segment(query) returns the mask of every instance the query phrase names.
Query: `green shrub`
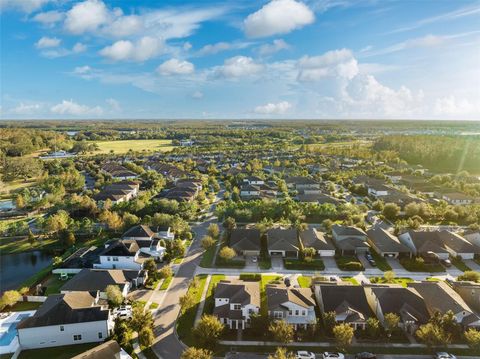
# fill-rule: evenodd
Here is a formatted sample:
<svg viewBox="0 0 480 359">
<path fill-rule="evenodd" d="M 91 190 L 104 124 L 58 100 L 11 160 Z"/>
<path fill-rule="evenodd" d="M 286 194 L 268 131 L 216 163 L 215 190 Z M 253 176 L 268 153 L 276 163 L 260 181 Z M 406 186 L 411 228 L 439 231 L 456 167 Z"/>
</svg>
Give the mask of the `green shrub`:
<svg viewBox="0 0 480 359">
<path fill-rule="evenodd" d="M 238 277 L 242 280 L 247 281 L 260 281 L 261 279 L 261 274 L 257 273 L 243 273 Z"/>
</svg>

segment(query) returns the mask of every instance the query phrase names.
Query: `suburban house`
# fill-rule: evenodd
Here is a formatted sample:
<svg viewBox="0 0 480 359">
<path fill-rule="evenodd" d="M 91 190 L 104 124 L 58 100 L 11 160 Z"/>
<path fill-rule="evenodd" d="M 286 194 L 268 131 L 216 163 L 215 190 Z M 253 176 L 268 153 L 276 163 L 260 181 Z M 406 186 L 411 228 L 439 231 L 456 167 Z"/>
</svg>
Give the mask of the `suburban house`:
<svg viewBox="0 0 480 359">
<path fill-rule="evenodd" d="M 400 318 L 399 327 L 412 334 L 417 330 L 420 325 L 427 323 L 430 317 L 427 307 L 421 295 L 413 288 L 405 288 L 399 285 L 381 285 L 379 286 L 364 286 L 365 293 L 370 307 L 382 325 L 385 325 L 385 314 L 390 313 L 396 313 Z"/>
<path fill-rule="evenodd" d="M 361 229 L 356 227 L 339 225 L 336 224 L 332 226 L 332 234 L 333 240 L 337 248 L 341 251 L 342 255 L 345 254 L 353 254 L 364 253 L 368 251 L 370 246 L 367 242 L 367 234 Z"/>
<path fill-rule="evenodd" d="M 453 288 L 461 297 L 467 304 L 471 308 L 478 313 L 480 313 L 480 283 L 477 283 L 465 281 L 452 281 L 451 284 Z"/>
<path fill-rule="evenodd" d="M 292 229 L 275 228 L 267 230 L 267 247 L 269 255 L 280 255 L 283 257 L 298 257 L 298 253 L 300 249 L 298 240 L 297 235 L 297 229 Z"/>
<path fill-rule="evenodd" d="M 260 288 L 258 282 L 252 282 L 236 280 L 234 281 L 220 281 L 216 286 L 214 292 L 215 305 L 213 314 L 219 318 L 220 322 L 224 324 L 231 329 L 244 329 L 249 327 L 251 314 L 259 314 L 260 304 Z"/>
<path fill-rule="evenodd" d="M 366 322 L 368 318 L 373 316 L 373 313 L 368 302 L 363 286 L 353 285 L 350 283 L 323 283 L 315 286 L 314 291 L 316 300 L 319 306 L 320 311 L 323 317 L 328 312 L 335 312 L 336 323 L 345 323 L 351 325 L 355 330 L 366 328 Z"/>
<path fill-rule="evenodd" d="M 69 345 L 94 342 L 102 342 L 113 333 L 114 321 L 107 306 L 98 305 L 99 297 L 98 293 L 82 292 L 71 292 L 64 294 L 55 294 L 48 296 L 46 300 L 37 310 L 34 315 L 22 320 L 17 326 L 19 344 L 22 350 L 48 347 Z"/>
<path fill-rule="evenodd" d="M 155 232 L 151 227 L 145 225 L 139 225 L 132 227 L 123 234 L 122 239 L 129 240 L 152 241 L 159 240 L 157 239 L 173 240 L 175 236 L 171 231 L 170 227 L 158 227 Z"/>
<path fill-rule="evenodd" d="M 442 194 L 442 199 L 453 205 L 464 205 L 473 203 L 476 200 L 471 196 L 467 195 L 463 193 L 457 192 L 453 192 L 449 193 L 446 193 Z"/>
<path fill-rule="evenodd" d="M 256 176 L 250 176 L 243 179 L 243 183 L 249 185 L 264 185 L 265 183 L 266 182 L 262 179 Z"/>
<path fill-rule="evenodd" d="M 229 242 L 231 248 L 233 248 L 238 255 L 244 255 L 259 256 L 261 248 L 261 234 L 258 229 L 236 228 L 232 230 Z"/>
<path fill-rule="evenodd" d="M 296 200 L 300 202 L 311 203 L 315 203 L 322 204 L 329 203 L 334 205 L 338 205 L 343 202 L 342 201 L 329 195 L 321 193 L 313 193 L 307 194 L 303 193 L 299 193 L 296 197 Z"/>
<path fill-rule="evenodd" d="M 475 246 L 464 238 L 459 235 L 449 231 L 444 230 L 431 232 L 410 230 L 402 234 L 397 238 L 410 249 L 414 255 L 423 255 L 428 252 L 434 253 L 439 259 L 443 260 L 448 259 L 450 255 L 454 257 L 459 256 L 464 259 L 473 259 L 475 254 L 480 252 L 480 248 Z"/>
<path fill-rule="evenodd" d="M 243 184 L 240 189 L 240 196 L 244 199 L 248 199 L 269 198 L 275 198 L 278 193 L 276 189 L 266 184 Z"/>
<path fill-rule="evenodd" d="M 335 254 L 335 248 L 332 242 L 325 237 L 325 234 L 313 228 L 310 228 L 300 232 L 299 237 L 302 244 L 304 248 L 310 247 L 315 249 L 317 254 L 322 257 L 333 257 Z"/>
<path fill-rule="evenodd" d="M 115 340 L 109 340 L 82 353 L 71 358 L 73 359 L 133 359 Z"/>
<path fill-rule="evenodd" d="M 468 230 L 463 233 L 463 237 L 469 241 L 471 243 L 480 248 L 480 230 Z"/>
<path fill-rule="evenodd" d="M 133 181 L 119 181 L 106 186 L 103 190 L 93 196 L 96 201 L 103 202 L 110 200 L 114 204 L 128 201 L 138 196 L 139 188 L 139 182 Z"/>
<path fill-rule="evenodd" d="M 288 288 L 283 285 L 276 285 L 270 284 L 266 286 L 266 297 L 269 317 L 275 320 L 283 320 L 289 324 L 294 326 L 295 329 L 302 328 L 307 328 L 308 325 L 314 325 L 316 322 L 315 305 L 316 305 L 311 288 Z"/>
<path fill-rule="evenodd" d="M 436 312 L 444 314 L 450 310 L 454 313 L 457 322 L 464 327 L 480 327 L 480 317 L 476 314 L 474 312 L 457 292 L 445 282 L 439 282 L 424 281 L 420 282 L 414 282 L 406 284 L 410 288 L 414 288 L 423 298 L 427 306 L 428 310 L 431 316 Z"/>
<path fill-rule="evenodd" d="M 104 165 L 101 169 L 101 171 L 109 175 L 115 180 L 129 180 L 137 178 L 139 176 L 134 172 L 129 170 L 123 166 L 117 163 L 111 162 L 109 162 Z"/>
<path fill-rule="evenodd" d="M 175 186 L 178 188 L 187 188 L 194 189 L 196 192 L 196 196 L 203 188 L 201 180 L 195 179 L 179 179 L 175 182 Z"/>
<path fill-rule="evenodd" d="M 320 189 L 320 184 L 316 181 L 311 178 L 307 177 L 299 176 L 294 176 L 292 177 L 287 177 L 285 180 L 288 188 L 294 188 L 295 190 L 304 194 L 308 194 L 319 193 Z"/>
<path fill-rule="evenodd" d="M 100 269 L 88 269 L 83 269 L 60 288 L 61 293 L 77 292 L 79 291 L 96 292 L 98 291 L 101 299 L 107 299 L 106 292 L 106 287 L 110 285 L 117 285 L 125 298 L 130 290 L 144 283 L 146 274 L 145 271 L 130 270 L 110 269 L 106 270 Z"/>
<path fill-rule="evenodd" d="M 373 227 L 366 231 L 367 237 L 368 237 L 367 241 L 371 246 L 380 256 L 387 257 L 392 257 L 397 258 L 401 254 L 406 254 L 411 255 L 411 250 L 405 245 L 395 236 L 386 230 L 380 227 Z"/>
<path fill-rule="evenodd" d="M 387 196 L 390 192 L 391 189 L 385 185 L 380 183 L 374 183 L 372 184 L 367 184 L 367 188 L 368 194 L 376 198 L 383 196 Z"/>
<path fill-rule="evenodd" d="M 184 177 L 188 177 L 189 173 L 182 170 L 175 166 L 170 164 L 157 162 L 153 160 L 145 163 L 145 168 L 148 170 L 153 170 L 161 174 L 169 180 L 174 182 Z"/>
</svg>

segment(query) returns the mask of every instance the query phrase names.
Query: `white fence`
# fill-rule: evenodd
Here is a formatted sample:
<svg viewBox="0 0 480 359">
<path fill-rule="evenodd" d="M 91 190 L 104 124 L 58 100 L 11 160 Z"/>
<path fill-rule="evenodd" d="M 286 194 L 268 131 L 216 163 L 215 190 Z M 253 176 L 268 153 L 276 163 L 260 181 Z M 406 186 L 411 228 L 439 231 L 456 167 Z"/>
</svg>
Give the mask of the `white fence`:
<svg viewBox="0 0 480 359">
<path fill-rule="evenodd" d="M 47 296 L 26 296 L 26 301 L 29 302 L 45 302 L 45 301 L 47 298 Z"/>
</svg>

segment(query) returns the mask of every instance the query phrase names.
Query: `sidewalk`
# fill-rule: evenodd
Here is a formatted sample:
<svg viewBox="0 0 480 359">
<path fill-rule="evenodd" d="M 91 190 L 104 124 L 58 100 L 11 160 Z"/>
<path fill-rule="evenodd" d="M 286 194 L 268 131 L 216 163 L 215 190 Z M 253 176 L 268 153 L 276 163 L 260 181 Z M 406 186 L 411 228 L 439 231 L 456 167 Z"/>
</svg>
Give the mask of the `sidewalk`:
<svg viewBox="0 0 480 359">
<path fill-rule="evenodd" d="M 210 283 L 212 277 L 210 276 L 212 275 L 208 275 L 202 294 L 197 311 L 194 323 L 195 327 L 200 320 L 202 316 L 205 303 L 205 299 Z"/>
</svg>

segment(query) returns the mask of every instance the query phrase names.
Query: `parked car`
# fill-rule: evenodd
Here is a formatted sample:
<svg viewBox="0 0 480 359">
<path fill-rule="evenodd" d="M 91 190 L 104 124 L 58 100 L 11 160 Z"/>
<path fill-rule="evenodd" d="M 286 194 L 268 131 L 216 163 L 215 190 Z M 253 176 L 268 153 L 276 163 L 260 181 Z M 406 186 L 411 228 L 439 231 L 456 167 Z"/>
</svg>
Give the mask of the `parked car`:
<svg viewBox="0 0 480 359">
<path fill-rule="evenodd" d="M 251 259 L 253 263 L 257 263 L 258 259 L 255 255 L 254 257 L 251 258 L 253 259 Z"/>
<path fill-rule="evenodd" d="M 368 352 L 361 352 L 363 353 L 359 353 L 355 354 L 355 359 L 376 359 L 376 358 L 375 354 Z"/>
<path fill-rule="evenodd" d="M 316 357 L 314 353 L 306 351 L 297 351 L 296 354 L 296 359 L 315 359 Z"/>
<path fill-rule="evenodd" d="M 448 259 L 445 259 L 441 260 L 441 263 L 446 267 L 451 267 L 452 265 L 451 261 Z"/>
<path fill-rule="evenodd" d="M 286 277 L 285 279 L 284 277 L 284 284 L 288 287 L 290 287 L 291 283 L 290 278 Z"/>
<path fill-rule="evenodd" d="M 124 305 L 126 306 L 121 306 L 117 308 L 114 312 L 114 313 L 118 318 L 123 319 L 131 319 L 132 317 L 132 307 L 129 305 Z"/>
<path fill-rule="evenodd" d="M 372 255 L 368 252 L 367 253 L 366 251 L 365 256 L 367 260 L 372 266 L 376 266 L 376 264 L 375 260 L 374 260 Z"/>
<path fill-rule="evenodd" d="M 335 352 L 325 352 L 322 354 L 322 358 L 325 359 L 343 359 L 345 358 L 344 354 Z"/>
<path fill-rule="evenodd" d="M 444 352 L 437 352 L 434 356 L 435 359 L 456 359 L 456 357 L 455 355 Z"/>
</svg>

